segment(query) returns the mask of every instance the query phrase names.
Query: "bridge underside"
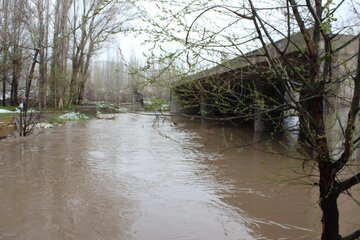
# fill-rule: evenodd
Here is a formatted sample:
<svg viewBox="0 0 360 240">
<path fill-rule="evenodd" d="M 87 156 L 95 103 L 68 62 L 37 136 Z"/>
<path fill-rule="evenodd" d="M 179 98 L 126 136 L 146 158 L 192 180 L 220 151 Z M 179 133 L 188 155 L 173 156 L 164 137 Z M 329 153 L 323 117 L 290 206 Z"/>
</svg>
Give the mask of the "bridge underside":
<svg viewBox="0 0 360 240">
<path fill-rule="evenodd" d="M 270 131 L 275 128 L 282 127 L 283 117 L 283 113 L 287 110 L 284 104 L 285 95 L 284 92 L 284 81 L 278 81 L 274 76 L 273 70 L 269 67 L 267 62 L 262 62 L 257 64 L 223 72 L 185 82 L 173 89 L 181 106 L 181 112 L 191 115 L 197 115 L 205 118 L 223 120 L 228 120 L 252 124 L 255 131 Z M 303 62 L 302 58 L 298 54 L 291 59 L 296 64 Z"/>
</svg>

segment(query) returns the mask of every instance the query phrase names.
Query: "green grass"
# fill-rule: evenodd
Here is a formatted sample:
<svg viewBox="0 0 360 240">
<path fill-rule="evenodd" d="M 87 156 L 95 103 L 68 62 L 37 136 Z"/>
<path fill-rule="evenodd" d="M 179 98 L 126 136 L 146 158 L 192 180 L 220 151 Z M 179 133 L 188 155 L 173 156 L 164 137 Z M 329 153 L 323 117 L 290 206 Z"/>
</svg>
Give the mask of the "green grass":
<svg viewBox="0 0 360 240">
<path fill-rule="evenodd" d="M 120 110 L 112 105 L 113 104 L 105 103 L 96 103 L 96 108 L 97 112 L 106 113 L 120 113 Z"/>
<path fill-rule="evenodd" d="M 7 120 L 11 119 L 11 118 L 16 116 L 19 114 L 16 112 L 12 112 L 14 113 L 0 113 L 0 121 Z M 3 106 L 1 107 L 0 108 L 0 109 L 4 109 L 10 111 L 15 111 L 16 109 L 16 107 L 12 106 Z"/>
<path fill-rule="evenodd" d="M 18 113 L 1 113 L 0 116 L 0 121 L 8 120 L 12 118 L 13 117 L 19 116 L 18 115 Z"/>
</svg>

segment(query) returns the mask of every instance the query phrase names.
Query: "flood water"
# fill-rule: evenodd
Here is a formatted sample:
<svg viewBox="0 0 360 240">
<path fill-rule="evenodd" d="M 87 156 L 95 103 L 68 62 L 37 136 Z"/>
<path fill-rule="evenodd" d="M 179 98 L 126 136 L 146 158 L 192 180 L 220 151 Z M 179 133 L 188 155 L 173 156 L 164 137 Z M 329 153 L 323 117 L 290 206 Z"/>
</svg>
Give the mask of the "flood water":
<svg viewBox="0 0 360 240">
<path fill-rule="evenodd" d="M 211 240 L 234 239 L 316 239 L 320 233 L 320 214 L 317 203 L 317 189 L 302 185 L 289 184 L 289 179 L 301 176 L 296 172 L 301 172 L 301 162 L 282 156 L 266 153 L 271 148 L 281 148 L 281 145 L 264 142 L 241 147 L 234 145 L 246 145 L 258 137 L 251 132 L 186 118 L 174 117 L 154 122 L 154 116 L 130 114 L 119 114 L 115 120 L 93 120 L 67 124 L 58 128 L 42 130 L 35 135 L 24 138 L 8 139 L 0 142 L 0 240 L 12 239 L 61 240 L 71 239 L 106 240 Z M 359 207 L 347 197 L 342 197 L 339 202 L 341 213 L 341 232 L 347 233 L 360 227 Z"/>
</svg>

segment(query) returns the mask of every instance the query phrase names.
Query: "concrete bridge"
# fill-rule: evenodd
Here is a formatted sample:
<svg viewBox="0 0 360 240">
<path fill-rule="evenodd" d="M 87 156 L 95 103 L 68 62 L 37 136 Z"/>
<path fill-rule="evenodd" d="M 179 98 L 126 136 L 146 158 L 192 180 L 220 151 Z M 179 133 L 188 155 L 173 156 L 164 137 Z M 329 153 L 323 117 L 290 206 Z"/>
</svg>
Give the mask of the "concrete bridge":
<svg viewBox="0 0 360 240">
<path fill-rule="evenodd" d="M 192 115 L 197 115 L 204 118 L 219 119 L 239 119 L 252 124 L 255 131 L 265 131 L 283 122 L 286 108 L 279 108 L 286 97 L 283 87 L 275 77 L 274 70 L 270 65 L 264 54 L 264 49 L 261 48 L 224 62 L 216 66 L 197 73 L 188 77 L 185 81 L 179 82 L 173 89 L 176 101 L 173 101 L 171 108 L 173 112 L 181 112 Z M 351 41 L 355 37 L 350 35 L 339 35 L 334 38 L 334 47 L 340 46 L 348 42 L 333 58 L 334 79 L 346 79 L 341 81 L 334 81 L 329 89 L 333 93 L 325 105 L 328 115 L 328 126 L 341 124 L 334 116 L 341 112 L 346 111 L 347 100 L 352 96 L 352 85 L 348 74 L 355 71 L 358 51 L 358 40 Z M 276 42 L 276 46 L 285 52 L 286 60 L 297 69 L 306 69 L 310 67 L 306 55 L 301 51 L 305 49 L 305 43 L 302 36 L 299 32 L 288 39 L 283 39 Z M 294 96 L 298 96 L 296 76 L 288 76 L 287 79 L 293 79 L 287 83 L 294 85 Z M 289 66 L 279 59 L 279 71 Z M 274 46 L 269 46 L 268 50 L 272 55 L 277 56 Z M 257 109 L 262 112 L 269 110 L 267 114 L 258 114 Z"/>
</svg>

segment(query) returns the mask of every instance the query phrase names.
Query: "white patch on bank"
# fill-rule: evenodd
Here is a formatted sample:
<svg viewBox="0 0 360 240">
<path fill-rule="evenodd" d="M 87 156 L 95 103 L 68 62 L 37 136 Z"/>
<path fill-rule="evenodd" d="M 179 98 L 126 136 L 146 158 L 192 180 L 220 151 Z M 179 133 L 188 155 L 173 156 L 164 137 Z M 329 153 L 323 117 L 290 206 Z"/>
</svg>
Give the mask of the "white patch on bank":
<svg viewBox="0 0 360 240">
<path fill-rule="evenodd" d="M 90 118 L 86 115 L 81 113 L 71 112 L 69 113 L 67 113 L 62 115 L 58 117 L 61 120 L 69 120 L 69 121 L 84 120 L 88 119 Z"/>
</svg>

